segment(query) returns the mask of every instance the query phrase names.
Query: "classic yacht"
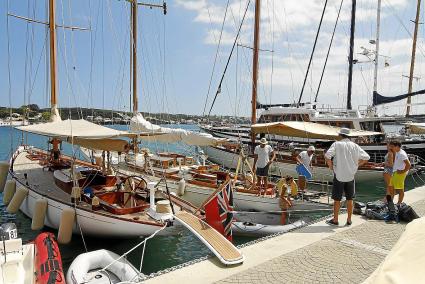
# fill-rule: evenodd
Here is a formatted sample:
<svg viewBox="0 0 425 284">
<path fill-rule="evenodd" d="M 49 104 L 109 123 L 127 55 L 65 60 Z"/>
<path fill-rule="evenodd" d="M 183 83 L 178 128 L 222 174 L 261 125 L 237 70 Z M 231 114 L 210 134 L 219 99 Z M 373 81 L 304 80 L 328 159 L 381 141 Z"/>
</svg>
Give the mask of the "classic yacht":
<svg viewBox="0 0 425 284">
<path fill-rule="evenodd" d="M 412 135 L 408 136 L 397 133 L 385 133 L 384 124 L 393 124 L 401 118 L 393 117 L 379 117 L 366 112 L 362 112 L 358 110 L 338 111 L 331 109 L 315 109 L 313 104 L 306 104 L 301 107 L 297 107 L 294 105 L 286 105 L 267 107 L 261 114 L 257 123 L 262 123 L 285 122 L 289 121 L 310 122 L 331 126 L 348 128 L 358 131 L 368 131 L 377 132 L 376 135 L 365 138 L 359 138 L 355 140 L 363 149 L 369 153 L 373 162 L 379 163 L 383 161 L 383 157 L 387 151 L 385 142 L 386 138 L 397 138 L 403 140 L 403 146 L 407 153 L 425 159 L 425 140 L 419 135 L 414 136 Z M 205 125 L 200 127 L 205 131 L 217 137 L 226 138 L 232 141 L 245 144 L 251 144 L 251 125 L 245 125 L 219 126 Z M 328 139 L 316 139 L 307 136 L 305 137 L 286 136 L 267 133 L 263 133 L 256 137 L 256 142 L 265 135 L 271 142 L 277 146 L 289 145 L 299 146 L 312 144 L 324 149 L 330 145 L 331 141 Z M 213 149 L 205 149 L 206 152 L 211 158 Z"/>
</svg>

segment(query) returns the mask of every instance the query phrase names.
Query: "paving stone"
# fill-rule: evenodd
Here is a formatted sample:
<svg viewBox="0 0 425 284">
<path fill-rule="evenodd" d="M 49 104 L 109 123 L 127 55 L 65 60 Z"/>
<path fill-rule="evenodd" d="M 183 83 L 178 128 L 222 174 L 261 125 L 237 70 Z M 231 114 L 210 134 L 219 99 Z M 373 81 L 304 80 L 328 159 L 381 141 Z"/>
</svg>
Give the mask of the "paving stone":
<svg viewBox="0 0 425 284">
<path fill-rule="evenodd" d="M 234 275 L 219 282 L 220 283 L 298 283 L 361 283 L 373 272 L 384 259 L 387 253 L 397 241 L 404 230 L 406 225 L 402 223 L 396 224 L 389 224 L 379 221 L 369 221 L 365 223 L 307 246 L 285 254 Z M 425 216 L 425 199 L 411 205 L 420 216 Z"/>
</svg>

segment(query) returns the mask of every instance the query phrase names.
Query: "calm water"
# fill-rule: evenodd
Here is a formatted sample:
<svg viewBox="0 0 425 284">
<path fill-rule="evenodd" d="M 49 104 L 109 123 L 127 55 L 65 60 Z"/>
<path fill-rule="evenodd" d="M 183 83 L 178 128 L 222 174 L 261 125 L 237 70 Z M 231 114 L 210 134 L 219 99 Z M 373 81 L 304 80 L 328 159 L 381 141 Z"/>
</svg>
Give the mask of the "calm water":
<svg viewBox="0 0 425 284">
<path fill-rule="evenodd" d="M 143 266 L 143 272 L 147 274 L 177 265 L 209 254 L 209 250 L 195 237 L 189 232 L 182 228 L 178 235 L 172 236 L 158 236 L 148 241 L 146 248 Z M 47 148 L 47 138 L 38 135 L 28 134 L 22 135 L 21 132 L 8 127 L 0 127 L 0 160 L 4 160 L 8 159 L 13 150 L 22 142 L 42 148 Z M 125 240 L 119 239 L 115 240 L 111 239 L 99 239 L 86 237 L 85 240 L 88 250 L 94 250 L 104 248 L 114 251 L 118 254 L 122 254 L 139 243 L 142 239 Z M 3 205 L 0 205 L 2 221 L 1 223 L 11 221 L 17 224 L 20 235 L 25 242 L 34 239 L 39 232 L 35 232 L 31 230 L 31 220 L 25 216 L 20 212 L 16 214 L 8 214 Z M 60 247 L 65 268 L 69 266 L 75 256 L 85 251 L 83 242 L 80 236 L 74 235 L 72 241 L 69 245 L 61 245 Z M 142 143 L 142 146 L 149 148 L 153 151 L 176 151 L 184 153 L 191 153 L 196 149 L 179 144 Z M 129 254 L 129 260 L 138 268 L 140 264 L 140 259 L 142 252 L 142 247 Z M 72 153 L 72 147 L 68 144 L 63 144 L 63 151 L 67 153 Z M 235 243 L 240 244 L 252 240 L 252 238 L 237 238 Z M 178 127 L 189 129 L 195 129 L 194 126 L 182 125 Z M 118 129 L 126 129 L 125 125 L 112 126 Z M 2 204 L 2 194 L 0 194 L 0 204 Z M 77 156 L 80 156 L 77 150 Z M 53 229 L 52 232 L 56 233 Z"/>
<path fill-rule="evenodd" d="M 147 274 L 154 272 L 192 260 L 207 255 L 209 252 L 206 248 L 199 240 L 186 230 L 182 228 L 178 235 L 165 237 L 159 236 L 149 240 L 146 247 L 145 258 L 143 266 L 143 272 Z M 42 148 L 47 148 L 47 138 L 41 136 L 30 134 L 22 134 L 21 132 L 8 127 L 0 127 L 0 160 L 6 160 L 17 146 L 23 142 L 29 144 Z M 137 244 L 142 239 L 125 240 L 97 239 L 85 237 L 88 250 L 94 250 L 102 248 L 106 248 L 120 254 L 125 252 Z M 26 241 L 34 239 L 39 232 L 35 232 L 30 229 L 31 224 L 31 220 L 21 213 L 13 214 L 8 214 L 5 210 L 4 206 L 0 206 L 2 222 L 12 221 L 17 224 L 21 237 Z M 383 197 L 385 193 L 384 185 L 383 181 L 377 181 L 373 183 L 363 184 L 357 184 L 357 199 L 363 201 L 375 200 Z M 74 235 L 71 244 L 60 246 L 65 267 L 67 267 L 75 256 L 85 251 L 83 242 L 80 236 Z M 141 146 L 149 148 L 153 151 L 176 151 L 184 153 L 192 153 L 195 149 L 179 144 L 145 143 Z M 142 252 L 142 247 L 129 255 L 129 260 L 138 268 L 140 264 L 140 259 Z M 420 178 L 409 178 L 406 185 L 410 189 L 420 184 Z M 254 239 L 252 238 L 239 238 L 234 239 L 237 245 Z M 72 153 L 72 147 L 68 144 L 64 144 L 63 151 L 68 153 Z M 196 126 L 180 125 L 179 127 L 190 129 L 196 129 Z M 112 126 L 118 129 L 125 129 L 127 126 Z M 79 153 L 75 150 L 78 158 Z M 320 217 L 319 214 L 314 217 Z"/>
</svg>

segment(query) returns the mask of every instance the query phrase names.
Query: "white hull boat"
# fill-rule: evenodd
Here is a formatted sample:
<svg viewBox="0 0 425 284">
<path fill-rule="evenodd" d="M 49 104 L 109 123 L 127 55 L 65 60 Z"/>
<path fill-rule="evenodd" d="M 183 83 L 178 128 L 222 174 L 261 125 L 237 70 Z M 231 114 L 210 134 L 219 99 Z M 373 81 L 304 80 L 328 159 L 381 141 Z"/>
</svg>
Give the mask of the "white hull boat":
<svg viewBox="0 0 425 284">
<path fill-rule="evenodd" d="M 44 225 L 54 229 L 58 229 L 62 226 L 72 226 L 68 229 L 74 233 L 109 238 L 133 238 L 150 235 L 162 227 L 167 225 L 171 226 L 160 233 L 165 234 L 171 234 L 175 233 L 172 223 L 173 218 L 171 213 L 156 213 L 154 207 L 149 207 L 149 203 L 141 205 L 147 210 L 134 210 L 126 214 L 115 214 L 102 209 L 93 210 L 92 204 L 82 201 L 77 204 L 72 202 L 71 195 L 57 185 L 58 181 L 54 178 L 57 176 L 40 164 L 40 159 L 34 158 L 30 158 L 41 154 L 40 150 L 35 153 L 33 148 L 25 148 L 21 146 L 14 154 L 10 162 L 10 174 L 12 179 L 16 181 L 16 192 L 26 192 L 24 197 L 19 206 L 20 210 L 31 219 L 38 218 L 37 203 L 41 200 L 46 200 L 47 205 L 45 211 L 45 216 L 42 221 Z M 71 218 L 70 225 L 63 224 L 65 216 L 71 211 L 75 218 Z M 117 210 L 127 210 L 132 208 L 121 208 L 116 204 L 110 204 L 111 207 Z M 154 196 L 162 193 L 155 191 Z M 15 193 L 14 198 L 19 194 Z M 9 204 L 8 211 L 11 204 Z"/>
<path fill-rule="evenodd" d="M 212 162 L 216 163 L 223 166 L 227 168 L 234 169 L 237 167 L 240 156 L 237 153 L 229 151 L 223 147 L 219 147 L 205 146 L 207 147 L 202 147 L 206 154 Z M 298 174 L 296 170 L 296 163 L 287 163 L 276 161 L 271 165 L 269 173 L 272 175 L 283 176 L 288 175 L 296 177 Z M 383 170 L 379 169 L 359 169 L 356 175 L 356 182 L 365 182 L 373 180 L 377 180 L 382 179 Z M 326 167 L 318 166 L 313 168 L 313 179 L 317 181 L 324 182 L 333 182 L 333 173 Z M 250 158 L 249 160 L 252 165 L 253 159 Z"/>
</svg>

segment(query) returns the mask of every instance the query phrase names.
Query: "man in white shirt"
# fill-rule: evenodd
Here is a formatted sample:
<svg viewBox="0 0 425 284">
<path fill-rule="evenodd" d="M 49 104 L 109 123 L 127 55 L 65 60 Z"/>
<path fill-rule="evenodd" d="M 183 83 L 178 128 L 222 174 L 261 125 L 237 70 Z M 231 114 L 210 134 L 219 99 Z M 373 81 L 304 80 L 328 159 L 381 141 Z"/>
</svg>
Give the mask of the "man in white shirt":
<svg viewBox="0 0 425 284">
<path fill-rule="evenodd" d="M 346 128 L 340 128 L 339 135 L 342 140 L 334 142 L 326 153 L 325 158 L 328 166 L 334 173 L 332 196 L 334 203 L 333 213 L 334 213 L 333 219 L 327 221 L 328 224 L 333 225 L 338 225 L 338 216 L 342 197 L 344 192 L 347 202 L 347 210 L 348 216 L 346 225 L 350 226 L 352 222 L 351 220 L 353 209 L 353 199 L 355 195 L 355 189 L 354 178 L 359 166 L 365 164 L 371 157 L 358 145 L 348 139 L 350 132 L 350 130 Z"/>
<path fill-rule="evenodd" d="M 312 175 L 312 161 L 314 154 L 315 150 L 315 146 L 309 146 L 307 150 L 305 151 L 300 152 L 298 156 L 296 158 L 298 164 L 303 165 Z M 304 191 L 306 187 L 306 176 L 298 171 L 298 186 L 299 190 Z"/>
<path fill-rule="evenodd" d="M 390 193 L 392 200 L 397 192 L 399 193 L 398 202 L 397 204 L 400 205 L 403 200 L 404 196 L 405 179 L 411 167 L 411 163 L 410 162 L 407 154 L 401 147 L 401 141 L 390 141 L 390 148 L 395 154 L 393 166 L 393 174 L 390 181 Z"/>
<path fill-rule="evenodd" d="M 266 138 L 261 138 L 260 145 L 256 146 L 254 152 L 254 163 L 253 167 L 256 168 L 257 184 L 260 188 L 260 194 L 263 186 L 264 188 L 264 192 L 266 192 L 268 185 L 268 172 L 270 164 L 273 162 L 276 156 L 274 151 L 272 147 L 267 142 Z M 270 160 L 270 155 L 272 157 Z"/>
</svg>

